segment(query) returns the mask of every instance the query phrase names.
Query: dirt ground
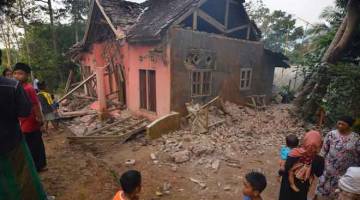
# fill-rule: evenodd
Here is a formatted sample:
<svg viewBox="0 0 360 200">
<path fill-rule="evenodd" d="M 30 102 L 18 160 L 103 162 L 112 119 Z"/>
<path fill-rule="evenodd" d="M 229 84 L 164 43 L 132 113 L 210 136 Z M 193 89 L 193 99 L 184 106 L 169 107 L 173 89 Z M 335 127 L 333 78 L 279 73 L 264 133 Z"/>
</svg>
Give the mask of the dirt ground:
<svg viewBox="0 0 360 200">
<path fill-rule="evenodd" d="M 65 130 L 48 134 L 44 136 L 48 159 L 48 171 L 40 174 L 48 194 L 56 196 L 57 200 L 110 200 L 119 188 L 117 181 L 119 174 L 129 169 L 136 169 L 142 171 L 143 181 L 143 187 L 141 198 L 149 200 L 162 199 L 176 200 L 185 199 L 191 200 L 208 199 L 220 199 L 235 200 L 242 199 L 243 176 L 251 170 L 261 171 L 267 176 L 268 186 L 262 197 L 268 200 L 277 199 L 280 184 L 277 180 L 278 160 L 278 153 L 280 146 L 283 142 L 284 135 L 291 133 L 303 134 L 306 128 L 304 123 L 291 116 L 287 105 L 276 105 L 259 113 L 243 113 L 239 116 L 233 115 L 233 118 L 240 118 L 232 123 L 215 128 L 206 135 L 193 135 L 188 131 L 183 131 L 171 134 L 159 139 L 151 141 L 142 136 L 125 144 L 111 143 L 105 143 L 69 144 L 66 138 L 70 133 Z M 186 149 L 193 149 L 201 145 L 193 142 L 194 140 L 201 141 L 210 141 L 211 146 L 210 152 L 192 153 L 189 159 L 181 163 L 173 162 L 173 150 L 169 146 L 174 140 L 179 151 Z M 135 165 L 127 166 L 124 162 L 132 158 L 136 161 Z M 220 166 L 213 166 L 214 161 L 218 162 Z M 157 158 L 151 158 L 151 154 L 155 154 Z M 230 164 L 235 160 L 235 165 Z"/>
</svg>

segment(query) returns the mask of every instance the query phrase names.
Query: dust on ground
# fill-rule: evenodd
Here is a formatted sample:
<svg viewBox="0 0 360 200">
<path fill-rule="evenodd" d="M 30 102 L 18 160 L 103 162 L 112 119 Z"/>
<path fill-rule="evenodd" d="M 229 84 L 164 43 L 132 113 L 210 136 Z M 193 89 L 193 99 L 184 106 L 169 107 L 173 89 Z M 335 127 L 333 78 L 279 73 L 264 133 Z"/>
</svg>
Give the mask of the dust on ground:
<svg viewBox="0 0 360 200">
<path fill-rule="evenodd" d="M 187 199 L 191 200 L 208 199 L 241 199 L 244 174 L 252 170 L 261 171 L 267 176 L 268 186 L 263 195 L 263 199 L 277 199 L 279 188 L 279 183 L 277 179 L 278 162 L 279 158 L 278 153 L 280 147 L 284 142 L 285 135 L 292 134 L 302 135 L 310 126 L 304 123 L 291 114 L 291 105 L 273 105 L 262 111 L 257 111 L 226 102 L 226 107 L 230 115 L 226 114 L 217 108 L 210 108 L 210 119 L 214 121 L 224 119 L 225 123 L 214 127 L 206 134 L 192 134 L 189 127 L 164 136 L 156 140 L 150 140 L 140 136 L 125 144 L 113 143 L 97 143 L 69 144 L 66 137 L 72 134 L 65 130 L 44 136 L 48 158 L 48 171 L 41 174 L 44 186 L 49 194 L 55 195 L 57 200 L 110 200 L 119 188 L 117 181 L 119 175 L 129 169 L 136 169 L 142 171 L 143 181 L 143 190 L 140 199 L 165 199 L 174 200 Z M 135 164 L 127 162 L 135 159 Z"/>
</svg>

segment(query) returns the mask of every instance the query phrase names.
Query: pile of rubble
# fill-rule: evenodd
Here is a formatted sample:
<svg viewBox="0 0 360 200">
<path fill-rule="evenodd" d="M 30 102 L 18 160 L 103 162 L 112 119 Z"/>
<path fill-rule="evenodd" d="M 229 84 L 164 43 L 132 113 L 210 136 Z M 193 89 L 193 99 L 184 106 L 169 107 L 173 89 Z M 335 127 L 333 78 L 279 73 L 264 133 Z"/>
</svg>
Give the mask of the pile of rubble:
<svg viewBox="0 0 360 200">
<path fill-rule="evenodd" d="M 211 127 L 207 133 L 203 134 L 199 134 L 191 132 L 191 127 L 187 127 L 183 129 L 164 136 L 158 141 L 160 142 L 158 154 L 162 154 L 174 163 L 178 164 L 190 162 L 196 165 L 202 165 L 208 168 L 217 170 L 221 161 L 226 162 L 226 165 L 233 167 L 240 167 L 239 155 L 257 154 L 262 155 L 267 149 L 284 144 L 285 136 L 289 134 L 295 134 L 301 137 L 310 126 L 293 116 L 291 114 L 289 105 L 275 105 L 261 111 L 257 111 L 247 107 L 239 106 L 226 101 L 225 106 L 226 113 L 214 106 L 209 107 L 209 124 L 219 121 L 224 121 L 224 123 Z"/>
</svg>

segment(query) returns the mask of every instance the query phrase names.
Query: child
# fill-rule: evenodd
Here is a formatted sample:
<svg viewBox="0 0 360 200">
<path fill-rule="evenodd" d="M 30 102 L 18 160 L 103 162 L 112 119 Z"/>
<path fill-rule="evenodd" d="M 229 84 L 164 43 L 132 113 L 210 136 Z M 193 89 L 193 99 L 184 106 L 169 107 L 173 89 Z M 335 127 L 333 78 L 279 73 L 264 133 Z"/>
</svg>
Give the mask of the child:
<svg viewBox="0 0 360 200">
<path fill-rule="evenodd" d="M 345 175 L 340 178 L 339 183 L 339 187 L 341 191 L 339 196 L 339 200 L 359 200 L 360 198 L 360 167 L 350 167 L 347 171 Z"/>
<path fill-rule="evenodd" d="M 261 173 L 257 172 L 249 172 L 245 177 L 244 187 L 243 192 L 244 196 L 244 200 L 262 200 L 261 194 L 265 189 L 267 185 L 266 177 Z"/>
<path fill-rule="evenodd" d="M 116 193 L 116 194 L 113 199 L 114 200 L 139 200 L 139 196 L 138 196 L 141 191 L 141 182 L 142 184 L 141 178 L 141 174 L 139 171 L 133 170 L 129 170 L 122 175 L 120 179 L 120 183 L 122 190 Z"/>
<path fill-rule="evenodd" d="M 43 81 L 38 84 L 38 86 L 40 91 L 38 94 L 39 99 L 41 104 L 42 112 L 44 114 L 45 124 L 45 129 L 44 127 L 45 132 L 48 132 L 48 126 L 50 122 L 51 122 L 54 128 L 54 129 L 58 129 L 58 125 L 56 121 L 58 118 L 57 109 L 54 102 L 52 97 L 50 93 L 47 92 L 47 87 L 45 81 Z"/>
<path fill-rule="evenodd" d="M 31 114 L 27 117 L 23 117 L 19 118 L 21 129 L 29 148 L 37 170 L 38 172 L 46 170 L 46 160 L 45 149 L 42 137 L 41 127 L 43 122 L 43 119 L 38 98 L 34 89 L 31 84 L 27 82 L 29 77 L 31 73 L 31 68 L 27 64 L 21 63 L 16 63 L 14 67 L 14 78 L 18 80 L 22 85 L 32 105 L 32 109 Z"/>
<path fill-rule="evenodd" d="M 299 146 L 299 140 L 296 135 L 291 134 L 286 137 L 286 146 L 284 145 L 281 147 L 280 152 L 280 163 L 279 178 L 279 182 L 280 180 L 280 179 L 285 170 L 285 163 L 291 150 Z"/>
</svg>

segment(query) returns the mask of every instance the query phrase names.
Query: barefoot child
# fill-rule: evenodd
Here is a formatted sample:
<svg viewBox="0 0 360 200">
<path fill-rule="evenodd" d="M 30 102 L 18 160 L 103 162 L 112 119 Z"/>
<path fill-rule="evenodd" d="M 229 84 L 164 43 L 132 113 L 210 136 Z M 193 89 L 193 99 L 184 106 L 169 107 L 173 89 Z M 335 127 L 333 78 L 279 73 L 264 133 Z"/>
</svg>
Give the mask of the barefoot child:
<svg viewBox="0 0 360 200">
<path fill-rule="evenodd" d="M 245 177 L 243 193 L 244 197 L 244 200 L 262 200 L 261 194 L 265 189 L 267 185 L 266 177 L 262 174 L 258 172 L 249 172 Z"/>
<path fill-rule="evenodd" d="M 131 170 L 126 172 L 121 176 L 120 181 L 120 183 L 122 190 L 118 191 L 114 197 L 113 200 L 139 200 L 139 196 L 138 196 L 141 191 L 141 174 L 139 171 Z"/>
<path fill-rule="evenodd" d="M 43 115 L 44 115 L 44 122 L 45 120 L 44 128 L 45 126 L 44 130 L 47 134 L 48 132 L 49 125 L 50 121 L 55 130 L 59 129 L 58 128 L 58 124 L 56 121 L 59 117 L 58 118 L 57 108 L 53 105 L 55 105 L 55 103 L 52 98 L 50 93 L 47 92 L 47 87 L 45 82 L 43 81 L 39 83 L 38 82 L 39 94 L 38 92 L 38 97 L 40 101 Z"/>
</svg>

